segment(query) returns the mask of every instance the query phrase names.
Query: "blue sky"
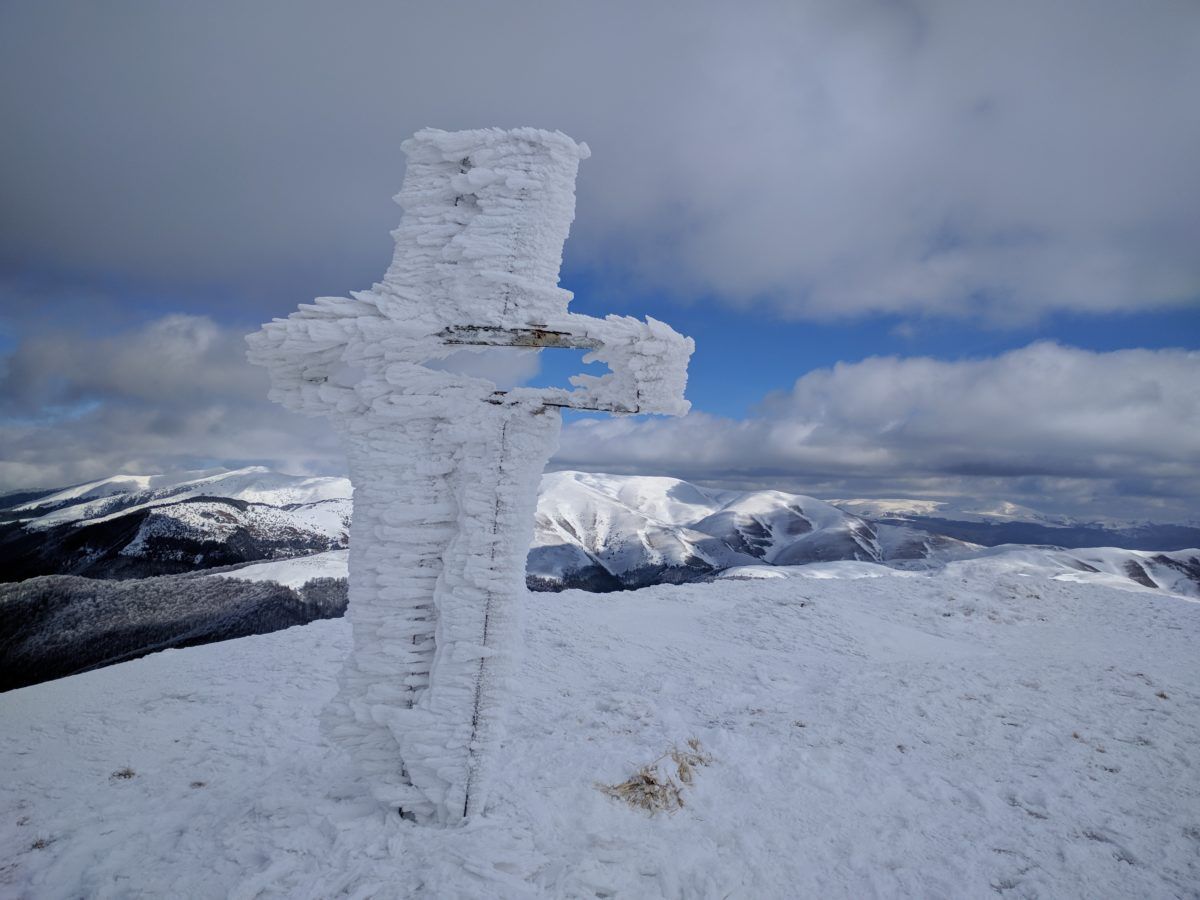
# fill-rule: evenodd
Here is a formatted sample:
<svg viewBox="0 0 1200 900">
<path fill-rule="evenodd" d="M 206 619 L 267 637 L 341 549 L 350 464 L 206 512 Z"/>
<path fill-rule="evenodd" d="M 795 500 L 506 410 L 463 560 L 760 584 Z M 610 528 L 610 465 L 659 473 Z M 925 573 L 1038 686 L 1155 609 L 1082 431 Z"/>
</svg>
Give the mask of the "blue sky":
<svg viewBox="0 0 1200 900">
<path fill-rule="evenodd" d="M 530 124 L 561 129 L 593 149 L 579 171 L 577 212 L 561 275 L 581 314 L 654 315 L 697 340 L 688 391 L 695 413 L 682 420 L 569 419 L 555 466 L 676 475 L 715 484 L 773 486 L 825 496 L 905 496 L 1000 499 L 1083 516 L 1195 519 L 1200 486 L 1200 166 L 1200 10 L 1191 2 L 962 2 L 534 3 L 213 3 L 190 7 L 134 2 L 113 6 L 58 0 L 0 8 L 0 308 L 0 489 L 60 484 L 121 472 L 260 462 L 295 471 L 336 471 L 343 463 L 327 429 L 268 404 L 263 373 L 244 364 L 241 335 L 313 297 L 366 288 L 383 274 L 399 211 L 390 200 L 404 175 L 402 140 L 419 128 Z M 577 354 L 546 355 L 536 382 L 561 384 L 578 366 Z"/>
<path fill-rule="evenodd" d="M 1175 309 L 1103 314 L 1055 313 L 1018 325 L 983 324 L 961 319 L 878 316 L 853 320 L 788 320 L 769 308 L 746 311 L 701 298 L 685 302 L 648 292 L 621 292 L 595 273 L 571 270 L 568 260 L 562 284 L 575 292 L 572 310 L 597 317 L 611 312 L 659 318 L 696 340 L 697 346 L 689 372 L 689 396 L 696 407 L 721 416 L 746 417 L 768 392 L 788 390 L 804 372 L 874 356 L 930 356 L 947 360 L 993 356 L 1044 339 L 1089 350 L 1104 351 L 1137 348 L 1173 348 L 1200 349 L 1200 302 Z M 541 383 L 562 382 L 578 368 L 578 354 L 543 355 Z"/>
</svg>

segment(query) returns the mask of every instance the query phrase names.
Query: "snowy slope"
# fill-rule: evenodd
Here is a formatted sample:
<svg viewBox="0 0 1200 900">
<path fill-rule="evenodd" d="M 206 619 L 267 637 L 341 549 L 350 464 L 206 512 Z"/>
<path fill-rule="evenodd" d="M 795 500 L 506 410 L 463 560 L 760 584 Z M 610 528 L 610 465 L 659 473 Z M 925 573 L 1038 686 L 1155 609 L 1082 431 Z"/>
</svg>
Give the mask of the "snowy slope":
<svg viewBox="0 0 1200 900">
<path fill-rule="evenodd" d="M 13 507 L 16 511 L 37 513 L 35 511 L 61 507 L 70 504 L 78 504 L 119 494 L 149 490 L 155 476 L 141 475 L 114 475 L 107 478 L 62 489 L 40 497 L 35 500 Z"/>
<path fill-rule="evenodd" d="M 636 587 L 663 580 L 693 581 L 727 566 L 753 560 L 722 541 L 688 526 L 711 513 L 720 504 L 716 497 L 677 479 L 651 477 L 599 475 L 575 472 L 561 472 L 544 475 L 535 516 L 535 530 L 526 573 L 549 583 L 603 588 L 613 586 Z"/>
<path fill-rule="evenodd" d="M 1178 551 L 1159 553 L 1111 548 L 1086 548 L 1067 551 L 1041 547 L 1005 546 L 943 552 L 933 545 L 927 555 L 918 559 L 893 558 L 888 564 L 857 560 L 813 562 L 795 566 L 754 563 L 729 567 L 714 576 L 719 579 L 903 577 L 907 573 L 927 573 L 949 568 L 951 572 L 966 566 L 976 572 L 988 570 L 1102 585 L 1129 590 L 1142 588 L 1169 592 L 1185 598 L 1200 599 L 1200 550 Z M 348 550 L 336 550 L 302 557 L 256 564 L 217 573 L 212 576 L 254 581 L 271 581 L 297 588 L 314 578 L 347 578 Z M 887 531 L 890 541 L 895 537 L 892 530 Z"/>
<path fill-rule="evenodd" d="M 247 581 L 267 581 L 293 588 L 300 588 L 313 579 L 322 578 L 347 578 L 349 550 L 339 549 L 298 557 L 251 564 L 233 570 L 215 573 L 208 577 L 233 579 Z"/>
<path fill-rule="evenodd" d="M 208 541 L 225 542 L 240 532 L 248 532 L 284 544 L 321 537 L 330 545 L 344 544 L 347 538 L 351 509 L 350 500 L 328 500 L 291 509 L 256 504 L 232 505 L 227 503 L 200 501 L 157 506 L 142 521 L 134 538 L 120 550 L 121 555 L 135 557 L 156 554 L 161 558 L 183 557 L 190 545 Z M 156 550 L 159 544 L 166 544 L 168 549 Z"/>
<path fill-rule="evenodd" d="M 374 804 L 317 727 L 349 638 L 341 620 L 151 657 L 0 696 L 0 809 L 0 895 L 19 897 L 521 897 L 712 898 L 1045 896 L 1068 897 L 1195 897 L 1200 879 L 1200 788 L 1194 755 L 1200 733 L 1195 647 L 1200 634 L 1200 604 L 1153 591 L 1050 579 L 998 554 L 933 573 L 900 572 L 863 562 L 824 563 L 774 572 L 866 567 L 884 574 L 874 578 L 798 578 L 650 588 L 635 594 L 532 594 L 526 601 L 526 654 L 513 686 L 509 738 L 500 749 L 494 804 L 466 828 L 419 827 Z M 694 735 L 710 753 L 677 813 L 650 817 L 600 793 L 596 784 L 613 784 Z"/>
<path fill-rule="evenodd" d="M 768 563 L 786 565 L 829 559 L 855 559 L 882 560 L 882 554 L 869 525 L 864 521 L 813 498 L 773 491 L 760 491 L 735 497 L 696 525 L 697 529 L 713 535 Z"/>
<path fill-rule="evenodd" d="M 271 471 L 264 467 L 256 466 L 197 477 L 174 479 L 144 476 L 114 476 L 104 481 L 65 490 L 15 508 L 28 528 L 50 528 L 61 524 L 105 521 L 115 516 L 196 497 L 222 497 L 275 506 L 312 503 L 332 499 L 347 499 L 352 495 L 349 479 L 324 476 L 295 476 Z"/>
<path fill-rule="evenodd" d="M 962 563 L 980 569 L 997 565 L 1005 567 L 1020 565 L 1027 574 L 1045 574 L 1060 580 L 1071 580 L 1084 583 L 1107 584 L 1128 589 L 1131 583 L 1150 589 L 1161 590 L 1182 596 L 1200 599 L 1200 550 L 1161 552 L 1134 551 L 1117 548 L 1086 548 L 1067 550 L 1013 546 L 984 549 Z"/>
<path fill-rule="evenodd" d="M 611 475 L 563 471 L 543 476 L 527 568 L 530 584 L 542 590 L 569 587 L 604 590 L 707 579 L 731 566 L 792 565 L 843 559 L 904 565 L 935 564 L 972 555 L 979 546 L 938 531 L 958 527 L 987 544 L 1011 544 L 1012 529 L 1031 529 L 1029 541 L 1081 548 L 1111 546 L 1123 533 L 1099 528 L 1051 524 L 1051 518 L 1007 504 L 976 512 L 954 510 L 941 501 L 874 500 L 836 501 L 854 512 L 814 498 L 776 491 L 732 492 L 712 490 L 673 478 Z M 166 482 L 162 476 L 118 476 L 58 492 L 13 508 L 26 519 L 24 525 L 0 524 L 0 575 L 18 578 L 55 572 L 133 578 L 346 547 L 351 506 L 349 481 L 344 478 L 292 476 L 255 467 Z M 1159 554 L 1117 550 L 1103 565 L 1122 578 L 1148 579 L 1186 594 L 1200 589 L 1199 573 L 1153 560 Z M 1179 526 L 1152 526 L 1129 534 L 1140 547 L 1193 547 L 1200 535 Z M 1174 527 L 1167 543 L 1155 544 L 1160 529 Z M 974 517 L 972 522 L 938 518 L 932 514 Z"/>
<path fill-rule="evenodd" d="M 795 565 L 824 560 L 851 559 L 877 561 L 918 558 L 942 558 L 969 548 L 961 542 L 891 526 L 878 526 L 815 498 L 776 491 L 734 492 L 711 491 L 673 478 L 605 475 L 565 471 L 544 475 L 535 522 L 535 535 L 527 570 L 536 585 L 603 588 L 606 584 L 637 588 L 651 583 L 698 581 L 726 568 L 761 563 Z"/>
<path fill-rule="evenodd" d="M 0 580 L 15 581 L 40 575 L 63 574 L 126 578 L 168 574 L 259 559 L 290 556 L 346 546 L 352 506 L 348 479 L 284 475 L 257 466 L 239 470 L 184 478 L 160 476 L 118 476 L 50 494 L 0 512 L 8 521 L 0 523 Z"/>
</svg>

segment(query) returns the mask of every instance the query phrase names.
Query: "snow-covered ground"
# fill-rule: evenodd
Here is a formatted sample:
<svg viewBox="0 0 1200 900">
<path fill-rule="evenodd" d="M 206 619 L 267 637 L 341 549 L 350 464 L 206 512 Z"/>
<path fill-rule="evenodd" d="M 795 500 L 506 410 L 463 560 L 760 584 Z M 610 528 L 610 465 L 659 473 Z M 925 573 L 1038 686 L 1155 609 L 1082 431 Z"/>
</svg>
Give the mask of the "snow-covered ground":
<svg viewBox="0 0 1200 900">
<path fill-rule="evenodd" d="M 0 895 L 19 897 L 597 897 L 762 898 L 895 896 L 1200 897 L 1200 690 L 1197 686 L 1200 603 L 1160 591 L 1056 579 L 998 557 L 957 563 L 930 574 L 871 567 L 875 578 L 848 578 L 861 564 L 821 564 L 821 576 L 653 587 L 633 594 L 533 594 L 526 600 L 526 642 L 490 810 L 463 828 L 420 827 L 378 808 L 316 724 L 349 641 L 342 619 L 150 657 L 0 696 Z M 680 811 L 651 817 L 600 792 L 692 736 L 714 757 L 697 772 Z"/>
<path fill-rule="evenodd" d="M 221 577 L 249 581 L 271 581 L 296 589 L 316 578 L 347 578 L 349 549 L 340 549 L 302 556 L 251 564 L 237 569 L 216 573 L 209 577 Z"/>
</svg>

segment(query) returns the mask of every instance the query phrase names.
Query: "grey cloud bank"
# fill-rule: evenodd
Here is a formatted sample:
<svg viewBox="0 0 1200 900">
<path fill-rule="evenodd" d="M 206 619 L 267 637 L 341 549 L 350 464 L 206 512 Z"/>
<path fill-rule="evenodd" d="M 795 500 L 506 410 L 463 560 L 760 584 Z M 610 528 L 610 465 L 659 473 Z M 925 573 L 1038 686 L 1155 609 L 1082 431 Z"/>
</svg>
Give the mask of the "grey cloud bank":
<svg viewBox="0 0 1200 900">
<path fill-rule="evenodd" d="M 154 280 L 239 285 L 264 308 L 284 308 L 284 298 L 369 285 L 385 262 L 396 211 L 385 199 L 399 184 L 400 140 L 420 127 L 550 122 L 593 146 L 569 251 L 578 265 L 612 266 L 673 294 L 703 293 L 729 303 L 767 302 L 790 316 L 825 317 L 884 312 L 978 316 L 997 321 L 1025 320 L 1055 309 L 1098 311 L 1138 309 L 1192 302 L 1200 291 L 1200 166 L 1200 111 L 1200 9 L 1188 2 L 1089 3 L 484 3 L 9 4 L 0 13 L 0 107 L 7 138 L 0 146 L 1 261 Z"/>
</svg>

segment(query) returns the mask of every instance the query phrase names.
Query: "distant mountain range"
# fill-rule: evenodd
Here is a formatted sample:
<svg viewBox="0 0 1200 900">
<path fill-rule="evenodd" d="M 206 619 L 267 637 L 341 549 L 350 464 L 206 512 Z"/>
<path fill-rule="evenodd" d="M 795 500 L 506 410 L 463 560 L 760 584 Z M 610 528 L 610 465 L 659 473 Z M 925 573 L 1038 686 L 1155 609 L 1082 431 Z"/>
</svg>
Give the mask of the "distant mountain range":
<svg viewBox="0 0 1200 900">
<path fill-rule="evenodd" d="M 926 500 L 858 499 L 829 501 L 776 491 L 729 492 L 708 489 L 673 478 L 558 472 L 543 477 L 527 571 L 533 589 L 554 590 L 572 587 L 603 591 L 706 580 L 726 570 L 751 566 L 788 566 L 843 560 L 916 567 L 971 556 L 982 546 L 1029 544 L 1066 548 L 1095 547 L 1171 551 L 1200 546 L 1200 527 L 1176 525 L 1078 522 L 1010 504 L 973 508 Z M 56 574 L 109 578 L 138 578 L 302 556 L 348 547 L 352 487 L 345 477 L 283 475 L 260 466 L 243 469 L 170 476 L 120 475 L 73 487 L 0 497 L 0 582 Z"/>
<path fill-rule="evenodd" d="M 940 501 L 897 499 L 853 499 L 828 501 L 840 508 L 878 523 L 906 526 L 987 546 L 1006 544 L 1033 544 L 1075 548 L 1105 546 L 1141 550 L 1178 550 L 1200 546 L 1200 527 L 1196 524 L 1178 524 L 1124 521 L 1091 521 L 1071 517 L 1050 515 L 1020 505 L 1004 502 L 992 505 L 963 505 Z"/>
<path fill-rule="evenodd" d="M 973 549 L 961 541 L 899 525 L 879 525 L 815 498 L 776 491 L 733 492 L 713 491 L 673 478 L 560 472 L 544 475 L 535 521 L 535 535 L 526 570 L 532 587 L 546 589 L 577 587 L 592 590 L 635 588 L 662 582 L 677 583 L 704 580 L 732 567 L 762 564 L 784 566 L 839 560 L 879 562 L 953 558 Z"/>
<path fill-rule="evenodd" d="M 0 583 L 0 641 L 0 691 L 165 649 L 258 633 L 343 614 L 345 606 L 352 487 L 345 478 L 292 476 L 257 467 L 180 476 L 118 476 L 68 488 L 0 497 Z M 543 477 L 526 577 L 531 589 L 609 591 L 725 578 L 864 577 L 888 573 L 886 567 L 918 572 L 991 563 L 1028 574 L 1200 598 L 1200 550 L 1179 550 L 1179 542 L 1200 546 L 1200 529 L 1181 526 L 1080 524 L 1009 505 L 984 510 L 956 508 L 930 501 L 852 500 L 830 502 L 778 491 L 720 492 L 670 478 L 556 472 Z M 1163 533 L 1176 536 L 1175 549 L 1136 547 Z M 980 546 L 1015 536 L 1030 537 L 1037 546 L 1011 542 L 995 547 Z"/>
</svg>

